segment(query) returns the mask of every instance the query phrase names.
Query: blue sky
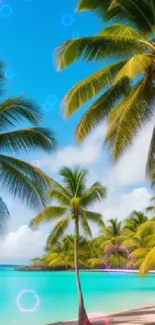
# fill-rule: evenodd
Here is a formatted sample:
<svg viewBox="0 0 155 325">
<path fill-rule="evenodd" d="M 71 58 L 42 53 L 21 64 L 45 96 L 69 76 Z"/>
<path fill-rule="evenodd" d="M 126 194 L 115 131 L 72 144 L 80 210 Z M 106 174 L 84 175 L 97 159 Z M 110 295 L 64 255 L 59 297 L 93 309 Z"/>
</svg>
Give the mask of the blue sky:
<svg viewBox="0 0 155 325">
<path fill-rule="evenodd" d="M 69 0 L 65 1 L 60 0 L 54 1 L 48 0 L 44 1 L 38 0 L 8 0 L 2 0 L 1 10 L 0 25 L 2 31 L 1 40 L 1 56 L 7 63 L 9 68 L 13 69 L 14 77 L 9 83 L 7 95 L 11 96 L 23 93 L 31 97 L 36 98 L 39 104 L 43 107 L 45 115 L 45 125 L 55 130 L 60 144 L 66 144 L 73 141 L 73 131 L 80 113 L 65 123 L 61 116 L 59 106 L 64 95 L 71 86 L 76 82 L 86 76 L 96 68 L 95 64 L 88 65 L 80 62 L 60 73 L 57 73 L 54 63 L 54 58 L 53 51 L 59 44 L 67 39 L 77 35 L 90 35 L 99 30 L 102 25 L 98 18 L 89 13 L 85 13 L 79 14 L 75 13 L 75 5 L 76 1 Z M 56 104 L 53 106 L 52 111 L 47 112 L 46 101 L 50 95 Z M 2 17 L 3 10 L 5 14 L 8 10 L 2 6 L 10 6 L 12 10 L 10 17 Z M 85 22 L 91 20 L 91 24 Z"/>
<path fill-rule="evenodd" d="M 67 121 L 63 119 L 60 109 L 62 98 L 71 86 L 97 69 L 101 64 L 93 63 L 87 64 L 82 61 L 77 62 L 62 72 L 57 72 L 54 63 L 54 57 L 53 53 L 56 46 L 67 39 L 78 36 L 91 35 L 95 33 L 103 27 L 103 23 L 94 14 L 85 12 L 79 14 L 75 13 L 76 1 L 70 0 L 43 0 L 0 0 L 0 9 L 1 49 L 1 57 L 6 63 L 5 73 L 8 79 L 6 97 L 22 94 L 35 99 L 43 109 L 44 117 L 44 125 L 54 130 L 59 144 L 57 152 L 53 155 L 47 156 L 42 152 L 30 153 L 25 159 L 36 164 L 46 172 L 56 178 L 58 171 L 63 165 L 73 166 L 78 164 L 87 167 L 90 172 L 90 183 L 99 180 L 109 188 L 108 199 L 94 209 L 103 213 L 105 220 L 114 217 L 121 219 L 127 216 L 134 209 L 143 210 L 149 202 L 150 191 L 144 175 L 149 142 L 152 130 L 152 124 L 143 129 L 133 145 L 115 167 L 109 163 L 107 153 L 103 148 L 103 141 L 105 134 L 106 127 L 103 123 L 91 134 L 81 146 L 77 146 L 74 140 L 74 129 L 82 113 L 87 106 L 81 109 L 77 114 Z M 37 213 L 30 210 L 20 202 L 12 198 L 7 193 L 4 197 L 8 204 L 12 219 L 9 225 L 9 233 L 4 244 L 0 248 L 1 263 L 26 263 L 35 255 L 40 255 L 43 251 L 47 235 L 51 229 L 51 225 L 42 228 L 37 232 L 32 232 L 28 227 L 29 220 Z"/>
</svg>

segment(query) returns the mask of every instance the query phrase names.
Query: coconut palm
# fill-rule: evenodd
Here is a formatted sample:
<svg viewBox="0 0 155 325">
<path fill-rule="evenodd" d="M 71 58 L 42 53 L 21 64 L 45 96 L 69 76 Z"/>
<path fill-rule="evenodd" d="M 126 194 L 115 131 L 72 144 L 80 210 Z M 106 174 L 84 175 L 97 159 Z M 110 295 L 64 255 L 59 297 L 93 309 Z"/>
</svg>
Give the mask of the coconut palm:
<svg viewBox="0 0 155 325">
<path fill-rule="evenodd" d="M 123 234 L 122 233 L 122 222 L 117 220 L 117 218 L 113 218 L 107 221 L 111 225 L 104 225 L 103 229 L 102 227 L 103 238 L 103 242 L 101 246 L 105 250 L 109 247 L 113 245 L 120 245 L 125 238 Z"/>
<path fill-rule="evenodd" d="M 66 41 L 57 48 L 57 61 L 59 70 L 63 69 L 78 59 L 83 58 L 86 62 L 95 61 L 105 62 L 106 59 L 110 59 L 111 63 L 101 67 L 100 69 L 72 87 L 66 95 L 63 103 L 65 116 L 69 117 L 77 111 L 89 99 L 94 98 L 95 100 L 84 114 L 76 129 L 76 137 L 78 142 L 81 142 L 98 123 L 108 118 L 108 128 L 106 138 L 106 142 L 112 152 L 112 157 L 115 162 L 119 158 L 127 147 L 131 144 L 141 127 L 152 119 L 154 112 L 154 103 L 155 97 L 154 88 L 155 84 L 154 73 L 155 47 L 153 37 L 155 29 L 155 5 L 154 0 L 147 1 L 143 0 L 127 0 L 124 5 L 124 0 L 102 1 L 82 0 L 79 5 L 79 9 L 92 9 L 96 10 L 104 16 L 115 17 L 115 23 L 102 29 L 97 35 L 75 38 Z M 155 162 L 155 129 L 154 129 L 149 151 L 147 165 L 147 173 L 152 178 Z M 127 20 L 127 24 L 120 24 L 120 18 Z M 129 26 L 130 20 L 133 23 Z"/>
<path fill-rule="evenodd" d="M 47 129 L 39 126 L 42 119 L 41 110 L 34 100 L 20 96 L 5 99 L 0 104 L 0 148 L 1 152 L 0 157 L 0 184 L 3 190 L 7 190 L 12 195 L 19 198 L 31 207 L 35 207 L 44 202 L 43 192 L 49 183 L 49 179 L 40 169 L 25 161 L 8 155 L 15 153 L 16 155 L 26 153 L 32 149 L 41 149 L 47 152 L 49 152 L 54 149 L 56 142 L 53 133 Z M 9 213 L 6 205 L 0 196 L 0 237 L 6 233 L 6 224 L 9 217 Z M 3 72 L 4 67 L 2 62 L 0 62 L 0 95 L 3 95 L 4 91 L 5 78 Z M 26 127 L 24 129 L 22 123 L 24 122 Z"/>
<path fill-rule="evenodd" d="M 139 226 L 149 220 L 148 219 L 148 218 L 143 212 L 139 211 L 133 210 L 130 215 L 125 221 L 125 225 L 123 229 L 123 232 L 126 234 L 128 234 L 128 236 L 132 236 L 136 233 Z"/>
<path fill-rule="evenodd" d="M 88 221 L 93 222 L 100 226 L 103 226 L 102 218 L 100 213 L 93 212 L 89 210 L 95 202 L 99 201 L 105 198 L 107 190 L 99 182 L 94 183 L 91 187 L 87 188 L 87 180 L 88 172 L 83 169 L 76 168 L 72 170 L 66 167 L 65 167 L 60 171 L 60 175 L 62 178 L 62 185 L 55 181 L 49 193 L 49 197 L 55 200 L 59 204 L 56 206 L 48 206 L 42 211 L 32 220 L 31 225 L 33 227 L 38 225 L 41 223 L 54 220 L 60 218 L 62 219 L 56 223 L 52 230 L 50 238 L 51 244 L 56 243 L 63 235 L 68 228 L 71 221 L 74 225 L 74 232 L 75 238 L 74 245 L 75 267 L 77 285 L 79 302 L 79 324 L 84 325 L 84 323 L 89 323 L 85 308 L 84 303 L 80 281 L 79 272 L 78 247 L 79 231 L 79 226 L 83 230 L 85 234 L 91 236 L 91 230 Z"/>
</svg>

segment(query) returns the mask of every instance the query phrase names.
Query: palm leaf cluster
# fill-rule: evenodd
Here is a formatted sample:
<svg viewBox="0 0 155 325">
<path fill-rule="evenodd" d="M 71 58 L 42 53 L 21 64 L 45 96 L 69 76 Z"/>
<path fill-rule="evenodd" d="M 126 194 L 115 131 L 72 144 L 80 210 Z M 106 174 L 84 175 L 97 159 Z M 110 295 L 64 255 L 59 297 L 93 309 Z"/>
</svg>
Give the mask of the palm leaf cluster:
<svg viewBox="0 0 155 325">
<path fill-rule="evenodd" d="M 69 90 L 64 99 L 63 103 L 64 113 L 68 118 L 90 99 L 94 98 L 94 101 L 82 117 L 76 128 L 76 139 L 80 143 L 101 121 L 106 120 L 108 125 L 106 137 L 106 142 L 112 153 L 112 157 L 115 162 L 124 152 L 127 147 L 132 143 L 134 138 L 138 133 L 142 126 L 152 120 L 154 115 L 155 91 L 155 43 L 154 39 L 155 25 L 155 4 L 154 0 L 103 0 L 79 0 L 78 7 L 78 11 L 87 10 L 96 11 L 102 19 L 110 22 L 110 24 L 102 29 L 97 35 L 67 40 L 57 48 L 57 58 L 58 68 L 60 71 L 81 57 L 85 62 L 96 61 L 100 61 L 102 67 L 97 71 L 79 82 Z M 147 168 L 147 172 L 150 177 L 154 179 L 155 153 L 155 129 L 154 129 L 148 155 Z M 110 64 L 105 65 L 105 59 L 110 60 Z"/>
<path fill-rule="evenodd" d="M 105 197 L 107 192 L 106 188 L 102 186 L 99 182 L 94 183 L 91 187 L 87 188 L 86 183 L 88 173 L 87 170 L 76 168 L 73 171 L 66 167 L 64 167 L 60 172 L 60 176 L 62 177 L 63 185 L 53 180 L 52 188 L 49 191 L 49 197 L 51 201 L 58 204 L 56 205 L 50 205 L 44 208 L 31 222 L 31 226 L 34 227 L 44 222 L 49 222 L 55 220 L 59 220 L 53 228 L 50 235 L 49 240 L 51 244 L 52 244 L 61 239 L 64 234 L 67 230 L 71 222 L 78 219 L 78 223 L 80 227 L 83 231 L 85 235 L 92 236 L 92 233 L 88 222 L 94 222 L 100 227 L 104 225 L 102 218 L 100 213 L 95 212 L 91 210 L 91 206 Z"/>
<path fill-rule="evenodd" d="M 12 97 L 5 100 L 0 103 L 0 185 L 2 189 L 7 191 L 16 198 L 16 197 L 31 207 L 38 207 L 45 203 L 45 198 L 44 193 L 47 189 L 47 187 L 50 183 L 50 180 L 48 176 L 38 168 L 32 164 L 18 158 L 17 155 L 27 153 L 31 150 L 36 150 L 41 149 L 47 152 L 54 150 L 56 143 L 54 135 L 51 131 L 46 128 L 40 126 L 42 119 L 42 114 L 39 107 L 34 100 L 20 96 Z M 0 196 L 0 239 L 5 235 L 7 228 L 7 221 L 9 217 L 9 212 L 2 198 Z M 5 83 L 5 80 L 3 72 L 3 64 L 0 62 L 0 93 L 3 94 L 3 87 Z M 23 129 L 23 123 L 28 126 Z M 15 154 L 16 158 L 11 155 Z"/>
</svg>

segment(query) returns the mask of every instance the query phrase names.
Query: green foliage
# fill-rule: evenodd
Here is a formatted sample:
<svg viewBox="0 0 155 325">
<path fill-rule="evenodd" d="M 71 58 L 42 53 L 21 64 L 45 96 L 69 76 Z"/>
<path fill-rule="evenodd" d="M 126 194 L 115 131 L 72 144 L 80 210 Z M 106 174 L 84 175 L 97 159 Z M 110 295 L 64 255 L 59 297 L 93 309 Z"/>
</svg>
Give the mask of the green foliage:
<svg viewBox="0 0 155 325">
<path fill-rule="evenodd" d="M 86 102 L 92 97 L 94 101 L 84 114 L 78 124 L 75 132 L 77 141 L 80 142 L 102 121 L 108 119 L 108 128 L 106 138 L 106 142 L 112 153 L 113 160 L 116 161 L 132 143 L 135 137 L 144 124 L 148 123 L 153 118 L 154 110 L 153 111 L 155 97 L 154 78 L 154 71 L 155 49 L 153 36 L 155 31 L 155 0 L 135 0 L 103 0 L 79 0 L 77 8 L 77 11 L 88 10 L 96 11 L 104 20 L 110 21 L 110 25 L 103 28 L 97 35 L 67 40 L 57 48 L 57 61 L 59 70 L 63 69 L 80 58 L 84 59 L 86 62 L 99 60 L 103 65 L 106 59 L 110 59 L 113 63 L 105 65 L 98 71 L 81 81 L 71 88 L 65 97 L 63 103 L 64 115 L 68 117 L 74 113 Z M 151 181 L 154 181 L 155 131 L 153 131 L 149 152 L 146 171 Z"/>
<path fill-rule="evenodd" d="M 2 152 L 10 154 L 28 152 L 32 149 L 41 149 L 46 152 L 53 151 L 56 145 L 56 141 L 52 132 L 45 128 L 40 127 L 39 125 L 42 120 L 42 114 L 39 106 L 35 102 L 35 101 L 29 98 L 25 98 L 20 95 L 20 96 L 8 98 L 0 103 L 0 147 L 1 151 L 0 158 L 0 164 L 1 168 L 0 179 L 1 186 L 15 197 L 17 197 L 31 207 L 36 208 L 44 205 L 46 201 L 43 193 L 50 183 L 49 177 L 38 168 L 29 163 L 7 155 Z M 9 213 L 5 204 L 0 197 L 1 212 L 0 210 L 0 238 L 6 233 L 6 224 L 8 219 Z M 0 61 L 0 95 L 3 94 L 5 79 L 3 71 L 3 65 Z M 19 128 L 24 122 L 31 126 L 24 129 Z"/>
<path fill-rule="evenodd" d="M 50 221 L 57 218 L 61 218 L 52 229 L 48 243 L 53 244 L 60 240 L 69 227 L 70 221 L 78 222 L 78 226 L 83 230 L 85 234 L 91 236 L 91 231 L 90 227 L 88 223 L 90 221 L 96 224 L 100 227 L 104 225 L 101 214 L 91 211 L 90 209 L 92 205 L 99 201 L 103 200 L 106 196 L 107 192 L 106 188 L 102 186 L 99 182 L 94 183 L 90 188 L 87 188 L 88 171 L 84 169 L 76 168 L 72 169 L 65 167 L 60 170 L 60 175 L 62 179 L 62 185 L 55 181 L 51 181 L 51 185 L 52 187 L 49 192 L 49 197 L 56 201 L 57 206 L 49 206 L 43 209 L 31 222 L 31 226 L 33 227 L 40 224 L 40 223 Z"/>
<path fill-rule="evenodd" d="M 119 268 L 121 269 L 130 267 L 131 268 L 140 270 L 140 274 L 143 276 L 151 269 L 155 269 L 155 222 L 153 218 L 149 220 L 149 218 L 143 212 L 134 210 L 125 220 L 121 222 L 116 219 L 111 219 L 106 223 L 100 224 L 100 236 L 88 239 L 88 235 L 91 236 L 91 230 L 88 223 L 88 214 L 86 219 L 81 219 L 81 226 L 87 237 L 78 236 L 78 248 L 79 264 L 80 268 L 105 268 L 107 264 L 111 269 Z M 64 231 L 68 226 L 68 222 L 72 220 L 72 215 L 64 218 L 54 226 L 47 240 L 47 244 L 45 249 L 46 253 L 40 260 L 36 260 L 36 263 L 41 265 L 60 266 L 64 267 L 65 269 L 74 268 L 74 247 L 75 237 L 72 235 L 68 235 L 64 236 Z M 55 213 L 49 219 L 55 219 Z M 155 201 L 153 197 L 151 201 Z M 48 212 L 47 213 L 47 219 L 48 222 Z"/>
</svg>

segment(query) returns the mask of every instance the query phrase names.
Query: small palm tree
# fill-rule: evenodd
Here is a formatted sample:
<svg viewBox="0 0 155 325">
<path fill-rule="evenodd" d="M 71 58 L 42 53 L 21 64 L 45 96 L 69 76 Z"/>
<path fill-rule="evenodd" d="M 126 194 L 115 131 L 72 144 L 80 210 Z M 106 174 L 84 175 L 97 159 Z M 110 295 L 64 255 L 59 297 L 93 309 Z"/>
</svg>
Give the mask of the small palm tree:
<svg viewBox="0 0 155 325">
<path fill-rule="evenodd" d="M 127 235 L 132 236 L 136 233 L 139 226 L 149 220 L 148 219 L 148 218 L 143 212 L 134 210 L 135 211 L 132 211 L 130 215 L 125 221 L 125 225 L 123 229 L 125 234 L 129 234 Z"/>
<path fill-rule="evenodd" d="M 41 111 L 38 105 L 31 99 L 20 96 L 12 97 L 5 100 L 0 103 L 0 148 L 1 152 L 0 157 L 0 183 L 2 188 L 8 191 L 15 197 L 17 197 L 32 207 L 38 207 L 38 205 L 44 203 L 44 197 L 43 192 L 47 187 L 50 182 L 49 177 L 38 168 L 22 160 L 7 155 L 7 153 L 13 154 L 13 153 L 17 154 L 26 152 L 36 149 L 41 149 L 47 152 L 49 152 L 55 148 L 56 141 L 52 132 L 45 128 L 38 126 L 42 119 Z M 6 232 L 6 224 L 9 217 L 9 213 L 6 205 L 0 196 L 0 239 Z M 3 72 L 3 63 L 0 61 L 0 96 L 4 93 L 5 78 Z M 18 129 L 18 124 L 22 126 L 22 122 L 23 122 L 33 125 L 28 127 Z"/>
<path fill-rule="evenodd" d="M 103 235 L 104 241 L 103 239 L 103 244 L 100 246 L 105 249 L 112 245 L 117 245 L 121 244 L 125 237 L 123 236 L 122 231 L 122 222 L 117 220 L 117 218 L 113 219 L 113 218 L 108 221 L 108 223 L 111 225 L 104 225 L 103 230 L 102 228 Z"/>
<path fill-rule="evenodd" d="M 74 268 L 74 240 L 75 242 L 74 236 L 70 235 L 68 235 L 63 238 L 61 242 L 56 243 L 56 244 L 53 248 L 53 244 L 51 249 L 46 256 L 45 260 L 46 260 L 49 266 L 63 266 L 67 269 L 70 267 Z M 86 267 L 87 265 L 87 260 L 89 256 L 90 253 L 88 244 L 86 238 L 79 236 L 78 243 L 78 256 L 79 266 L 82 267 Z M 49 237 L 49 242 L 51 239 L 51 234 Z"/>
<path fill-rule="evenodd" d="M 79 301 L 79 317 L 78 319 L 79 325 L 89 324 L 89 320 L 85 309 L 81 286 L 80 282 L 79 271 L 78 249 L 79 229 L 80 225 L 83 230 L 85 234 L 91 236 L 91 230 L 88 221 L 94 222 L 101 227 L 103 224 L 102 217 L 100 213 L 93 212 L 89 209 L 94 203 L 103 199 L 106 197 L 107 190 L 99 183 L 95 183 L 89 188 L 87 188 L 87 178 L 88 172 L 83 169 L 76 168 L 72 170 L 66 167 L 64 167 L 60 172 L 60 176 L 62 177 L 63 185 L 53 181 L 53 186 L 49 193 L 49 197 L 57 201 L 58 205 L 56 206 L 48 206 L 33 219 L 31 223 L 32 227 L 39 225 L 41 223 L 54 220 L 54 219 L 61 218 L 60 222 L 57 222 L 52 231 L 50 237 L 51 245 L 55 243 L 62 237 L 64 233 L 68 228 L 71 221 L 74 223 L 74 236 L 75 234 L 74 247 L 75 269 L 76 275 L 77 285 Z"/>
<path fill-rule="evenodd" d="M 86 62 L 93 61 L 100 61 L 104 63 L 106 59 L 110 59 L 111 63 L 92 74 L 72 87 L 66 95 L 63 103 L 65 116 L 69 117 L 91 98 L 95 100 L 84 114 L 76 129 L 76 137 L 78 142 L 81 142 L 89 133 L 93 129 L 102 121 L 108 119 L 108 127 L 106 137 L 106 143 L 111 148 L 113 160 L 116 161 L 131 143 L 143 125 L 151 120 L 154 114 L 154 108 L 155 94 L 154 90 L 155 84 L 154 72 L 155 48 L 154 40 L 155 24 L 155 4 L 153 0 L 148 1 L 144 0 L 111 0 L 100 0 L 94 1 L 80 0 L 78 10 L 90 9 L 95 10 L 102 16 L 112 20 L 112 25 L 104 28 L 96 35 L 76 38 L 68 40 L 58 47 L 57 52 L 57 61 L 59 70 L 63 69 L 82 57 Z M 154 128 L 147 161 L 147 172 L 152 180 L 155 163 L 155 128 Z M 121 25 L 120 18 L 123 22 Z M 123 21 L 127 21 L 126 25 Z"/>
</svg>

